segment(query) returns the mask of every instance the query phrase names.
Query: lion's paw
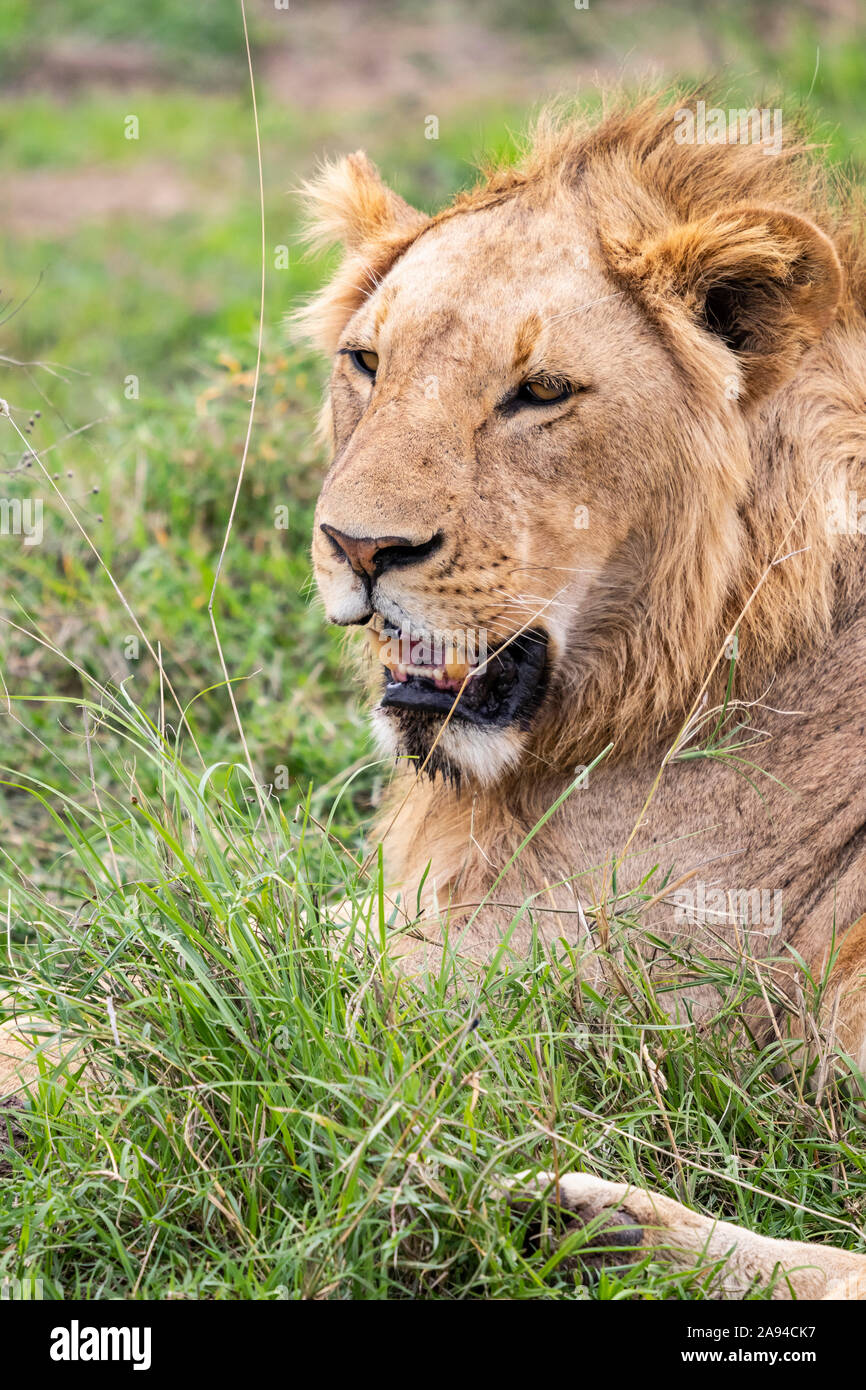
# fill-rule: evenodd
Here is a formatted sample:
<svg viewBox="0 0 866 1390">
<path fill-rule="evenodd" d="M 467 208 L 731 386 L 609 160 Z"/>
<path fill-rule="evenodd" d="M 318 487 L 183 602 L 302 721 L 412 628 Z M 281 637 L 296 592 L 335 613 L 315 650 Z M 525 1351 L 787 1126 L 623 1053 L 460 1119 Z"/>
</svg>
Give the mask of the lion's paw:
<svg viewBox="0 0 866 1390">
<path fill-rule="evenodd" d="M 528 1240 L 536 1245 L 541 1238 L 541 1225 L 532 1216 L 543 1201 L 562 1215 L 561 1235 L 567 1237 L 578 1231 L 586 1231 L 587 1241 L 562 1261 L 565 1268 L 580 1266 L 596 1269 L 611 1265 L 621 1265 L 635 1258 L 644 1241 L 644 1228 L 622 1204 L 629 1188 L 582 1172 L 573 1172 L 557 1177 L 553 1173 L 528 1171 L 503 1183 L 509 1205 L 516 1213 L 529 1215 Z"/>
</svg>

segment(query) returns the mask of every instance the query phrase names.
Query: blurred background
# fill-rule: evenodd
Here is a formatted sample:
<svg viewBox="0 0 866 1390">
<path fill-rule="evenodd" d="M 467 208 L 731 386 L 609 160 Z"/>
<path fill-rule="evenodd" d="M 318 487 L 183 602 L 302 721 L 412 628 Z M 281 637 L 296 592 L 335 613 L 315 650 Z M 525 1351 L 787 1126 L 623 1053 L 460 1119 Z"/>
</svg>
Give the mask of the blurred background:
<svg viewBox="0 0 866 1390">
<path fill-rule="evenodd" d="M 55 788 L 73 787 L 86 768 L 87 750 L 76 702 L 84 673 L 129 684 L 139 705 L 155 710 L 159 676 L 72 514 L 90 536 L 186 700 L 209 762 L 238 756 L 238 742 L 208 622 L 207 605 L 245 438 L 258 320 L 260 241 L 256 144 L 239 0 L 151 0 L 143 6 L 112 0 L 3 0 L 0 29 L 0 395 L 53 476 L 54 492 L 5 420 L 0 420 L 0 498 L 44 500 L 42 543 L 0 534 L 1 762 Z M 473 164 L 486 154 L 508 155 L 531 110 L 547 96 L 566 92 L 595 103 L 600 83 L 719 78 L 739 105 L 806 104 L 828 155 L 862 177 L 866 128 L 866 14 L 856 0 L 706 4 L 487 0 L 468 5 L 415 0 L 247 0 L 264 163 L 267 269 L 262 382 L 246 477 L 218 595 L 220 631 L 254 763 L 265 781 L 286 781 L 287 814 L 312 782 L 325 797 L 346 772 L 373 760 L 337 634 L 327 630 L 312 594 L 307 555 L 312 509 L 325 460 L 311 439 L 326 366 L 288 341 L 283 318 L 325 275 L 328 261 L 305 259 L 297 240 L 295 188 L 323 156 L 364 146 L 402 195 L 428 210 L 474 178 Z M 42 805 L 18 791 L 8 770 L 0 808 L 0 840 L 23 869 L 51 877 L 56 837 Z M 380 773 L 368 767 L 340 808 L 339 832 L 353 837 L 375 801 Z M 123 780 L 124 760 L 106 755 L 96 777 Z M 430 115 L 438 119 L 438 139 L 428 139 Z M 64 696 L 63 706 L 28 697 Z"/>
</svg>

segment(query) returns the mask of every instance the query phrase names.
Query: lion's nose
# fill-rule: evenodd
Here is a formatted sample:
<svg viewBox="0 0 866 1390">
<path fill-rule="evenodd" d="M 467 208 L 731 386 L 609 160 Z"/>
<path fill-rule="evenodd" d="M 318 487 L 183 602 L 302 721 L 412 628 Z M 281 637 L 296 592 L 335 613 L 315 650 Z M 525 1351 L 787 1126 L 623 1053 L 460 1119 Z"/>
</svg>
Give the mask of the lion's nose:
<svg viewBox="0 0 866 1390">
<path fill-rule="evenodd" d="M 396 536 L 366 537 L 351 537 L 327 524 L 321 524 L 320 530 L 328 536 L 337 551 L 342 553 L 356 574 L 363 578 L 376 579 L 389 568 L 412 565 L 427 557 L 440 547 L 442 540 L 441 534 L 435 534 L 425 542 L 416 543 L 408 538 Z"/>
</svg>

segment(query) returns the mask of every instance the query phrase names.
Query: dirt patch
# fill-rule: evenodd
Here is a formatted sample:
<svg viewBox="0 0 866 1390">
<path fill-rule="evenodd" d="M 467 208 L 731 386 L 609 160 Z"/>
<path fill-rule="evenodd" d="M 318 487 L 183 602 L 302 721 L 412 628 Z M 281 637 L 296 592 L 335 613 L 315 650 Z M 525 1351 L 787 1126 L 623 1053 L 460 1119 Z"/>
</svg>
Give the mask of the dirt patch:
<svg viewBox="0 0 866 1390">
<path fill-rule="evenodd" d="M 4 197 L 0 213 L 0 229 L 17 234 L 25 233 L 48 237 L 63 236 L 83 224 L 104 222 L 122 216 L 139 216 L 149 219 L 165 219 L 187 210 L 213 204 L 212 193 L 205 199 L 197 186 L 187 181 L 169 164 L 154 161 L 137 164 L 133 167 L 87 166 L 71 170 L 41 169 L 23 171 L 4 179 Z"/>
<path fill-rule="evenodd" d="M 513 35 L 496 31 L 471 20 L 392 23 L 351 3 L 322 4 L 293 30 L 294 42 L 265 48 L 257 55 L 257 65 L 269 95 L 280 103 L 315 111 L 410 110 L 436 114 L 469 101 L 509 100 L 532 101 L 561 90 L 574 90 L 578 76 L 590 73 L 599 63 L 590 55 L 568 61 L 544 62 Z"/>
<path fill-rule="evenodd" d="M 432 113 L 463 101 L 489 98 L 492 94 L 520 99 L 541 94 L 539 71 L 510 35 L 494 33 L 470 20 L 460 24 L 401 23 L 392 26 L 380 17 L 365 16 L 355 5 L 323 5 L 300 26 L 296 42 L 264 49 L 257 57 L 258 67 L 270 96 L 281 103 L 311 110 L 333 110 L 342 114 L 348 110 L 427 109 Z M 559 84 L 556 72 L 547 71 L 542 79 L 550 89 Z"/>
</svg>

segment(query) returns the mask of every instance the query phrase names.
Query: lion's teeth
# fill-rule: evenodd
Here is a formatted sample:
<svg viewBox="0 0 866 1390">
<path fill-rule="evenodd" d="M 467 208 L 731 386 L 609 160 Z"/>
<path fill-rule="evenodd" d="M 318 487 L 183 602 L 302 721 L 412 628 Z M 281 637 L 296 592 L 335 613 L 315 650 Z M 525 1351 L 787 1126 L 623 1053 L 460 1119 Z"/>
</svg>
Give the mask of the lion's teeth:
<svg viewBox="0 0 866 1390">
<path fill-rule="evenodd" d="M 437 683 L 448 681 L 462 681 L 473 669 L 466 665 L 446 667 L 442 666 L 436 667 L 416 664 L 408 664 L 403 669 L 410 675 L 422 677 Z"/>
<path fill-rule="evenodd" d="M 453 646 L 446 650 L 446 660 L 443 665 L 435 666 L 416 663 L 399 664 L 394 662 L 394 635 L 386 636 L 376 621 L 375 614 L 367 628 L 367 637 L 373 652 L 380 662 L 387 667 L 396 681 L 405 682 L 411 675 L 424 678 L 443 688 L 458 687 L 469 677 L 473 676 L 478 668 L 467 663 L 447 659 L 455 654 Z"/>
</svg>

